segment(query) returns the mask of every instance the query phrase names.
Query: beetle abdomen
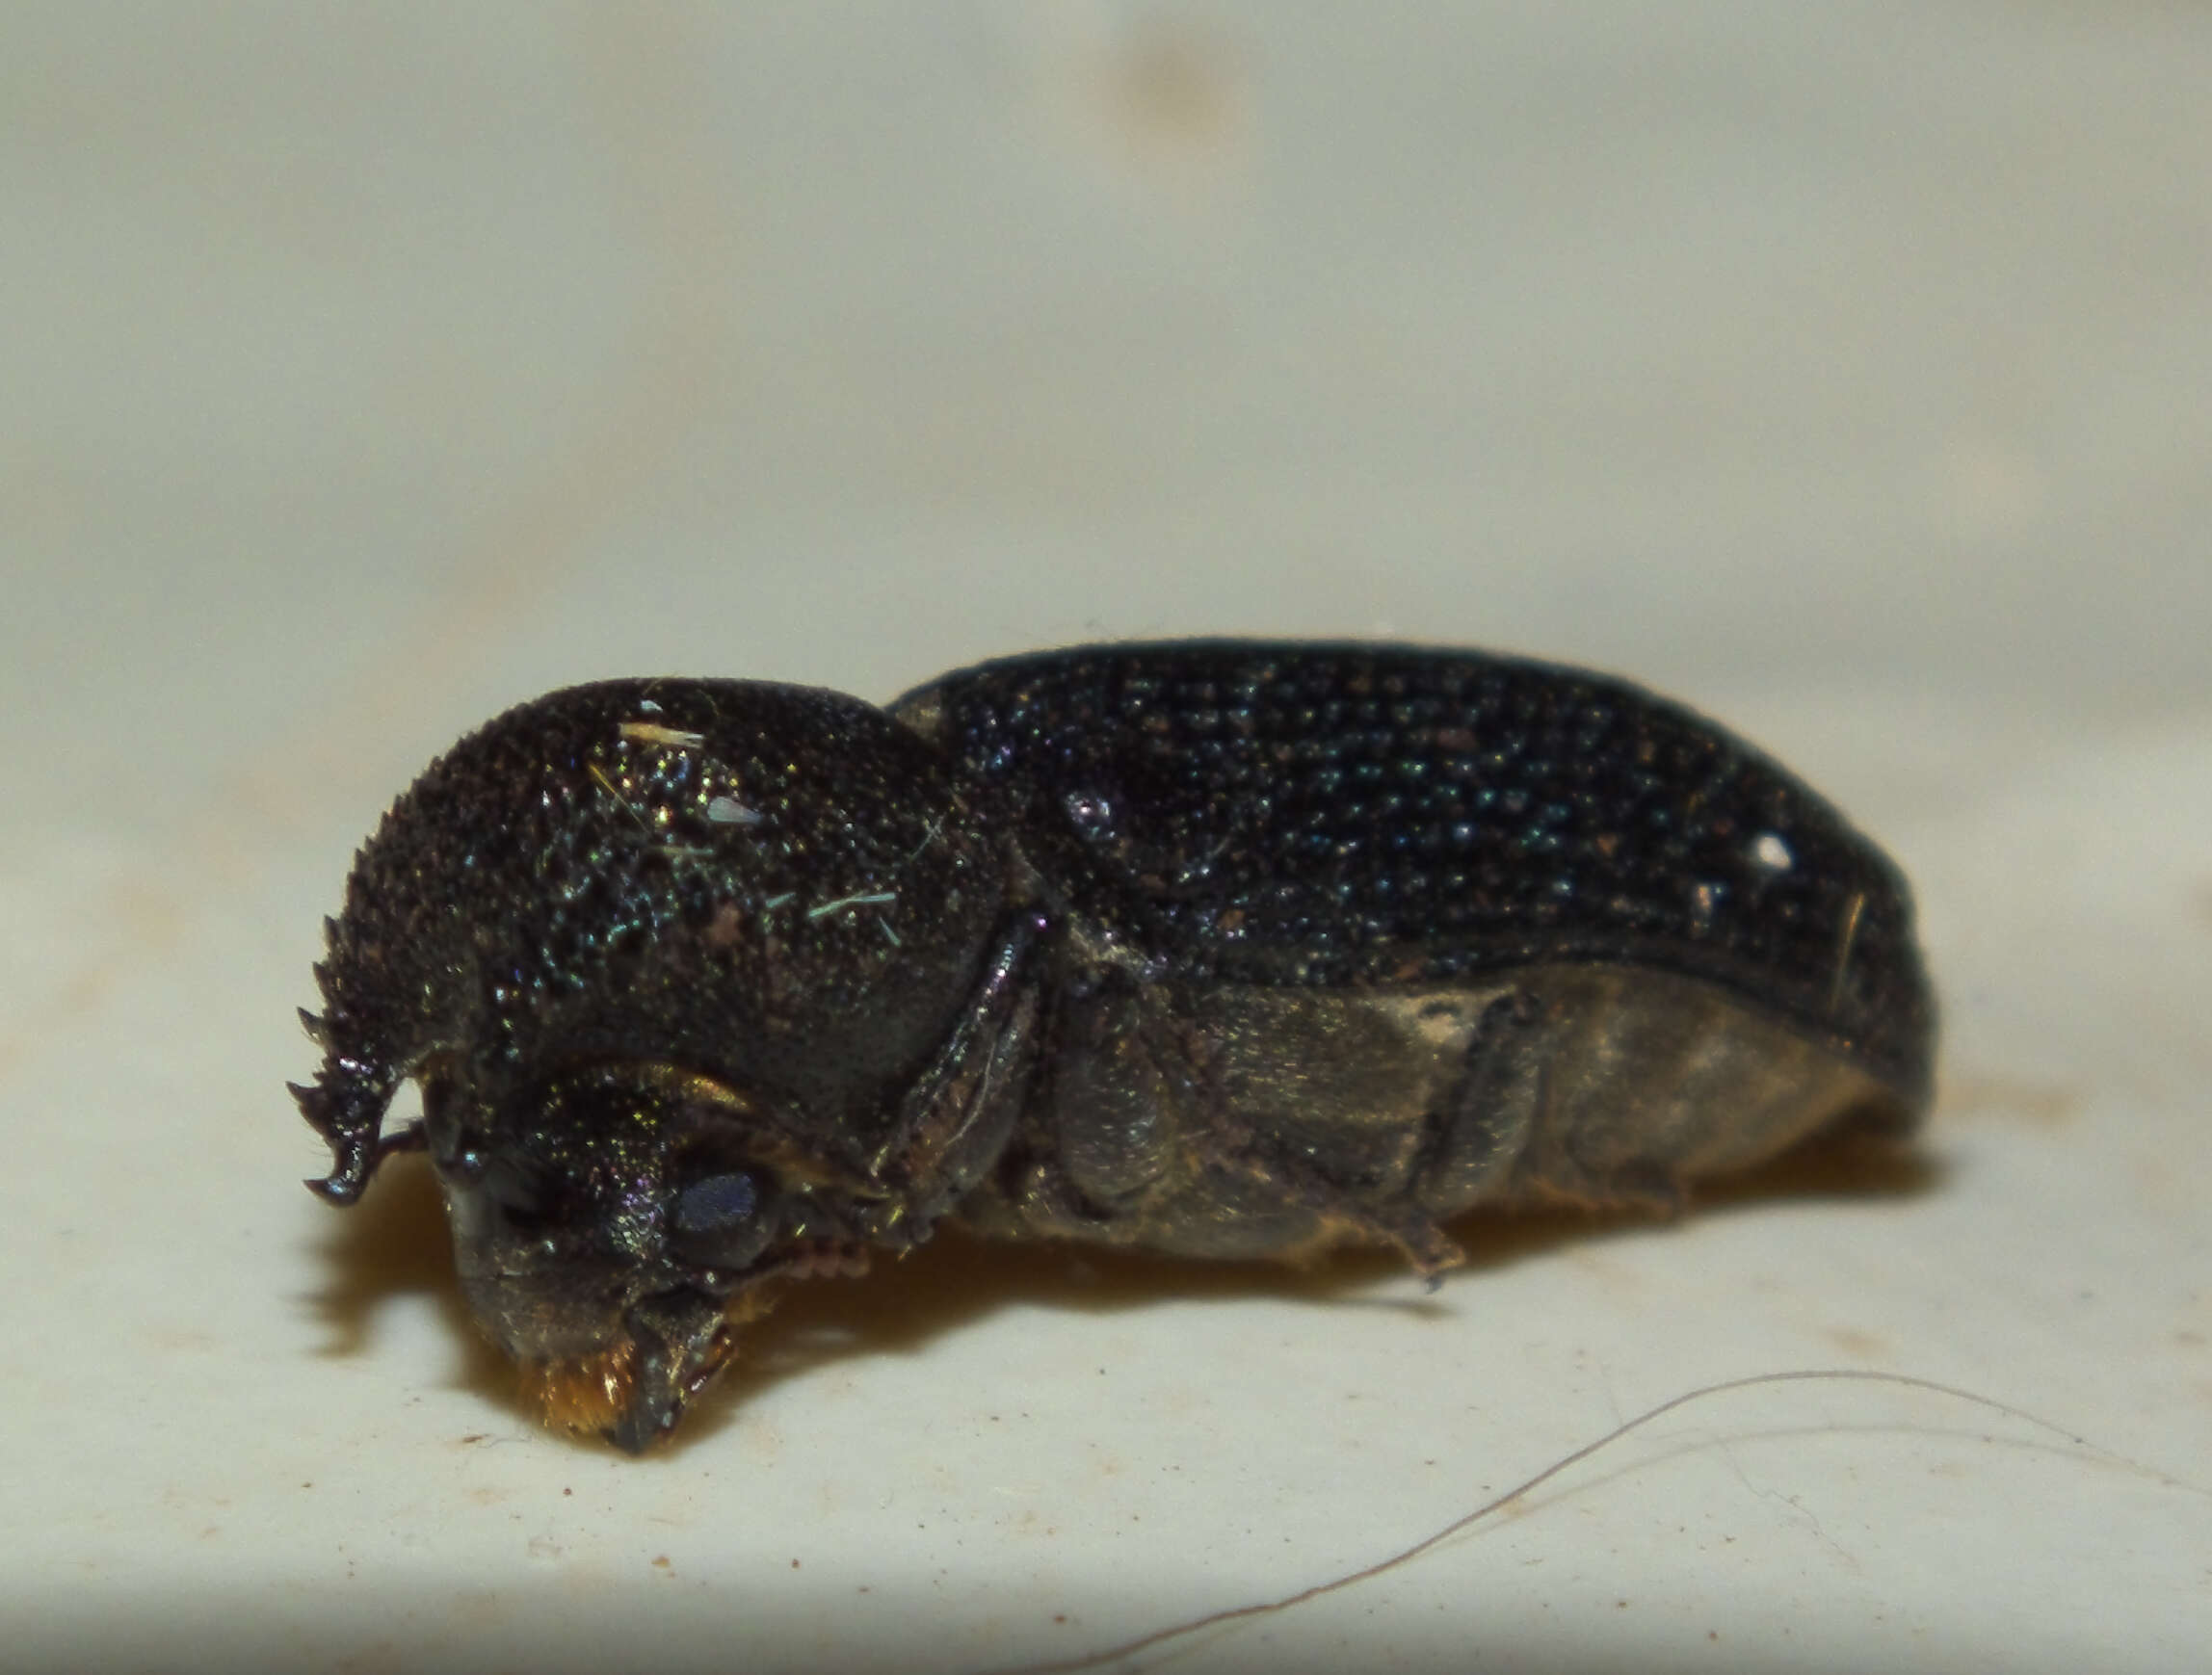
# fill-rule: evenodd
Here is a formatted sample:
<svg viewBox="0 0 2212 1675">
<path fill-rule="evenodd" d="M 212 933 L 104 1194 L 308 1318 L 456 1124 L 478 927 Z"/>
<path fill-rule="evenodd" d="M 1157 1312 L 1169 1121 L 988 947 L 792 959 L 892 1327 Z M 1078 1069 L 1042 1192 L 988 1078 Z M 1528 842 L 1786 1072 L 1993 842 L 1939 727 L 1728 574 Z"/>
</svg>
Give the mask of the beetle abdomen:
<svg viewBox="0 0 2212 1675">
<path fill-rule="evenodd" d="M 1065 1009 L 1025 1154 L 971 1196 L 961 1214 L 985 1231 L 1090 1239 L 1201 1257 L 1278 1256 L 1350 1240 L 1397 1242 L 1424 1267 L 1457 1260 L 1433 1224 L 1476 1207 L 1549 1202 L 1672 1207 L 1691 1179 L 1750 1168 L 1845 1120 L 1892 1134 L 1909 1126 L 1918 1110 L 1860 1064 L 1705 981 L 1623 965 L 1563 963 L 1526 966 L 1488 983 L 1385 988 L 1227 984 L 1079 997 Z"/>
</svg>

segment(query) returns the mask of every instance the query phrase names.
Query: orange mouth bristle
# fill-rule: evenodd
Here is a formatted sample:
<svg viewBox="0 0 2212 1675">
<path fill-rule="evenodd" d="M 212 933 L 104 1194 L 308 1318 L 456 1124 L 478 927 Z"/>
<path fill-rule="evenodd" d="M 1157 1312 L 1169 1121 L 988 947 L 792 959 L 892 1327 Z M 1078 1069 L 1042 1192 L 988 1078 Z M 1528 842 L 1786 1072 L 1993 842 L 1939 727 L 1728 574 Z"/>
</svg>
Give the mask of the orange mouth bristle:
<svg viewBox="0 0 2212 1675">
<path fill-rule="evenodd" d="M 608 1428 L 630 1404 L 635 1385 L 635 1345 L 625 1340 L 613 1348 L 569 1361 L 526 1363 L 522 1369 L 523 1394 L 537 1405 L 546 1426 L 588 1434 Z"/>
</svg>

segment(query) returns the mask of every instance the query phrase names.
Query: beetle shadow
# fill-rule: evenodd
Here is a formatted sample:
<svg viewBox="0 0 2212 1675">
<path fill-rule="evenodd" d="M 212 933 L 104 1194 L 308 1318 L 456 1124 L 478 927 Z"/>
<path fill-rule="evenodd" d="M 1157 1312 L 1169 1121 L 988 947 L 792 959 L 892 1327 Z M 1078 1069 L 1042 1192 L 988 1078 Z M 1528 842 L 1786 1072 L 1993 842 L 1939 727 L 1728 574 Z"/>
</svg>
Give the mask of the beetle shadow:
<svg viewBox="0 0 2212 1675">
<path fill-rule="evenodd" d="M 678 1448 L 719 1432 L 747 1401 L 784 1381 L 852 1358 L 916 1353 L 936 1339 L 1017 1305 L 1110 1314 L 1172 1299 L 1227 1304 L 1248 1301 L 1391 1309 L 1417 1317 L 1441 1317 L 1450 1309 L 1426 1292 L 1408 1293 L 1406 1263 L 1388 1249 L 1346 1248 L 1301 1266 L 1262 1261 L 1206 1261 L 1069 1243 L 1005 1243 L 948 1229 L 902 1260 L 880 1263 L 861 1284 L 797 1282 L 767 1316 L 745 1326 L 740 1356 L 687 1414 Z M 425 1162 L 406 1155 L 387 1162 L 375 1187 L 326 1238 L 329 1281 L 311 1300 L 333 1336 L 320 1352 L 334 1357 L 366 1352 L 376 1313 L 396 1296 L 424 1296 L 434 1300 L 453 1327 L 460 1358 L 450 1381 L 523 1417 L 514 1369 L 474 1325 L 454 1274 L 442 1197 Z M 1941 1165 L 1924 1152 L 1847 1132 L 1810 1142 L 1756 1170 L 1699 1184 L 1693 1204 L 1701 1218 L 1747 1213 L 1778 1202 L 1882 1200 L 1921 1196 L 1940 1185 Z M 1549 1205 L 1515 1209 L 1478 1209 L 1447 1224 L 1467 1257 L 1449 1284 L 1545 1256 L 1564 1246 L 1620 1240 L 1666 1226 L 1673 1217 L 1648 1209 Z"/>
<path fill-rule="evenodd" d="M 376 1317 L 389 1303 L 409 1296 L 428 1298 L 452 1326 L 460 1360 L 452 1383 L 517 1410 L 515 1372 L 501 1352 L 474 1324 L 456 1277 L 443 1196 L 425 1158 L 405 1153 L 386 1159 L 378 1169 L 374 1189 L 332 1221 L 321 1243 L 328 1280 L 306 1299 L 330 1336 L 315 1352 L 329 1359 L 363 1355 L 371 1349 Z"/>
<path fill-rule="evenodd" d="M 1229 1303 L 1251 1301 L 1386 1309 L 1416 1318 L 1447 1318 L 1456 1311 L 1430 1289 L 1416 1286 L 1402 1255 L 1382 1247 L 1343 1247 L 1309 1262 L 1213 1261 L 1071 1243 L 1009 1244 L 948 1229 L 906 1259 L 877 1268 L 862 1285 L 793 1286 L 774 1311 L 747 1327 L 742 1355 L 687 1414 L 685 1440 L 699 1440 L 717 1430 L 750 1399 L 780 1382 L 849 1357 L 916 1352 L 935 1339 L 1016 1305 L 1109 1314 L 1169 1300 Z M 1813 1139 L 1757 1169 L 1700 1183 L 1684 1209 L 1702 1218 L 1748 1213 L 1775 1203 L 1907 1199 L 1933 1191 L 1940 1185 L 1940 1162 L 1885 1137 L 1846 1131 Z M 1680 1211 L 1555 1203 L 1518 1208 L 1481 1207 L 1445 1224 L 1467 1260 L 1442 1281 L 1447 1287 L 1552 1254 L 1564 1246 L 1630 1238 L 1670 1226 Z"/>
<path fill-rule="evenodd" d="M 1106 1315 L 1165 1301 L 1310 1303 L 1330 1308 L 1387 1308 L 1419 1318 L 1447 1316 L 1447 1305 L 1405 1286 L 1406 1263 L 1391 1250 L 1343 1249 L 1301 1267 L 1268 1261 L 1202 1261 L 1073 1243 L 1003 1243 L 947 1229 L 907 1258 L 881 1264 L 863 1284 L 794 1282 L 775 1310 L 748 1326 L 738 1359 L 690 1411 L 679 1445 L 710 1437 L 762 1391 L 853 1356 L 914 1355 L 938 1338 L 1020 1304 Z M 366 1353 L 377 1311 L 397 1296 L 431 1297 L 454 1329 L 458 1361 L 450 1381 L 521 1416 L 514 1370 L 472 1322 L 456 1277 L 438 1185 L 420 1156 L 387 1161 L 369 1195 L 337 1221 L 325 1242 L 329 1279 L 311 1301 L 332 1335 L 320 1352 L 336 1357 Z M 1697 1216 L 1740 1215 L 1780 1201 L 1856 1201 L 1923 1196 L 1940 1183 L 1941 1165 L 1926 1153 L 1850 1131 L 1804 1145 L 1760 1168 L 1698 1186 Z M 1557 1205 L 1481 1209 L 1448 1223 L 1467 1260 L 1451 1284 L 1548 1255 L 1564 1245 L 1619 1240 L 1666 1225 L 1673 1217 L 1650 1209 Z"/>
</svg>

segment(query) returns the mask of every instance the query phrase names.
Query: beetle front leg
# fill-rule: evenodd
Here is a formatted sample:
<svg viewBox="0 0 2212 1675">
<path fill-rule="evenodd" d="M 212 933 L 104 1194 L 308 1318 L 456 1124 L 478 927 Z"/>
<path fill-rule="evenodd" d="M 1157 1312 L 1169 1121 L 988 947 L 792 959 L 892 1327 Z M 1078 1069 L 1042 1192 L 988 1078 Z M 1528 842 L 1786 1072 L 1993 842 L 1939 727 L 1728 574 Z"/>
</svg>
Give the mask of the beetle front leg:
<svg viewBox="0 0 2212 1675">
<path fill-rule="evenodd" d="M 886 1190 L 884 1224 L 874 1232 L 894 1242 L 926 1235 L 927 1227 L 998 1157 L 1021 1106 L 1023 1079 L 1031 1060 L 1038 1008 L 1037 949 L 1047 923 L 1038 910 L 1026 907 L 1010 914 L 982 968 L 969 1007 L 903 1100 L 890 1130 L 873 1147 L 865 1171 Z"/>
</svg>

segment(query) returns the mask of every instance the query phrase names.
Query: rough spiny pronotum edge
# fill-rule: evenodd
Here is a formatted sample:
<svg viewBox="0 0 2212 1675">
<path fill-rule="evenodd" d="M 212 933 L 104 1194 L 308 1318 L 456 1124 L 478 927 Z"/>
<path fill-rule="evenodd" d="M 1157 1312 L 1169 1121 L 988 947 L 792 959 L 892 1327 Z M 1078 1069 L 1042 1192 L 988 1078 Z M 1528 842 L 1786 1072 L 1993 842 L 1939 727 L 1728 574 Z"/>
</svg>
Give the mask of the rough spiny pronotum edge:
<svg viewBox="0 0 2212 1675">
<path fill-rule="evenodd" d="M 446 1198 L 462 1287 L 478 1322 L 522 1368 L 550 1419 L 640 1450 L 666 1434 L 737 1347 L 740 1326 L 788 1282 L 852 1275 L 951 1220 L 990 1238 L 1091 1241 L 1204 1258 L 1303 1258 L 1342 1242 L 1390 1245 L 1433 1278 L 1459 1257 L 1442 1221 L 1486 1203 L 1678 1204 L 1692 1180 L 1751 1166 L 1818 1134 L 1909 1135 L 1928 1104 L 1936 1017 L 1899 870 L 1821 796 L 1720 725 L 1613 677 L 1471 652 L 1352 644 L 1202 641 L 1084 647 L 974 667 L 880 708 L 830 692 L 740 681 L 645 679 L 572 688 L 515 708 L 461 741 L 403 794 L 357 856 L 303 1022 L 324 1061 L 295 1098 L 334 1160 L 316 1191 L 350 1204 L 395 1151 L 423 1149 Z M 385 1133 L 387 1105 L 405 1081 L 420 1086 L 423 1116 Z"/>
</svg>

